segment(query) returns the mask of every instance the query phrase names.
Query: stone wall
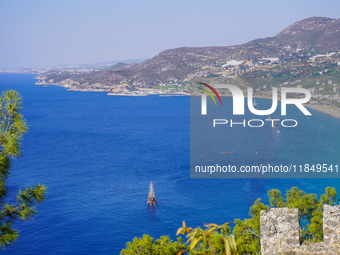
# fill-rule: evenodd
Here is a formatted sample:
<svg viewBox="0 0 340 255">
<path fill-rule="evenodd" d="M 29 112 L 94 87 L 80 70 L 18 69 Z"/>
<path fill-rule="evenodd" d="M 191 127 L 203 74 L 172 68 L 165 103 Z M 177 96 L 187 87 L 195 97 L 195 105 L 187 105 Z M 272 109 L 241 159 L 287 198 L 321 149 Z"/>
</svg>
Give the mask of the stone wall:
<svg viewBox="0 0 340 255">
<path fill-rule="evenodd" d="M 340 254 L 340 206 L 334 206 L 324 205 L 323 224 L 324 242 L 315 243 L 311 243 L 300 245 L 299 239 L 300 229 L 300 225 L 298 215 L 298 209 L 278 208 L 273 208 L 268 211 L 261 211 L 260 219 L 261 241 L 261 251 L 262 255 L 317 255 L 321 254 L 334 255 Z"/>
</svg>

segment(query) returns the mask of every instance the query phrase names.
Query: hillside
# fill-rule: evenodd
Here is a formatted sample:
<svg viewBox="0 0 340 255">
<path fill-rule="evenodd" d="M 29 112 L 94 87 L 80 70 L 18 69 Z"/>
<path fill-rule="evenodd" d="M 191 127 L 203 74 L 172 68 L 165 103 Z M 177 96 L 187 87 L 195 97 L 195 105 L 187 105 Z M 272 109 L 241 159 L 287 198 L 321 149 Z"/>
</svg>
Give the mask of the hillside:
<svg viewBox="0 0 340 255">
<path fill-rule="evenodd" d="M 288 85 L 292 84 L 313 89 L 323 95 L 337 95 L 338 87 L 340 83 L 340 19 L 333 19 L 321 17 L 313 17 L 296 22 L 272 37 L 257 39 L 241 45 L 213 47 L 187 47 L 165 50 L 152 58 L 141 63 L 115 65 L 110 68 L 93 70 L 85 72 L 81 70 L 63 71 L 57 70 L 44 73 L 39 76 L 37 84 L 52 84 L 65 86 L 73 90 L 98 91 L 106 91 L 112 94 L 143 93 L 150 94 L 152 89 L 158 89 L 175 92 L 184 92 L 188 90 L 188 84 L 198 80 L 211 83 L 222 82 L 234 83 L 243 86 L 252 86 L 260 93 L 265 93 L 272 86 Z M 339 106 L 340 102 L 335 100 L 335 104 Z"/>
<path fill-rule="evenodd" d="M 137 82 L 156 83 L 160 80 L 183 80 L 198 77 L 204 77 L 206 73 L 203 71 L 205 66 L 218 67 L 220 63 L 224 63 L 232 59 L 241 60 L 245 59 L 253 61 L 260 57 L 278 57 L 282 60 L 286 60 L 303 55 L 310 55 L 314 54 L 340 50 L 340 19 L 316 18 L 309 18 L 295 23 L 284 30 L 274 37 L 255 40 L 245 44 L 237 46 L 221 47 L 183 48 L 172 49 L 164 51 L 151 59 L 144 62 L 135 68 L 126 73 L 129 78 Z"/>
</svg>

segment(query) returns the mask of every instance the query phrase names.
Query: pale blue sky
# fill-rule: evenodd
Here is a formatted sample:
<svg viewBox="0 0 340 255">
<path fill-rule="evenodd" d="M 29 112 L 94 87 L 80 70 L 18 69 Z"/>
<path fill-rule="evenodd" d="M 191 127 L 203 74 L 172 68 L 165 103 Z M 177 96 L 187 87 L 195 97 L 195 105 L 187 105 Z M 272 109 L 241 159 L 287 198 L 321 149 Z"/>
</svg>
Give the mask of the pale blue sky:
<svg viewBox="0 0 340 255">
<path fill-rule="evenodd" d="M 313 16 L 322 16 L 334 18 L 339 18 L 340 0 L 317 1 L 311 0 L 288 0 L 282 1 L 246 0 L 228 1 L 212 0 L 208 1 L 194 0 L 174 0 L 170 1 L 140 0 L 111 1 L 105 0 L 59 0 L 55 1 L 39 0 L 14 0 L 8 1 L 0 0 L 0 68 L 39 67 L 67 64 L 76 64 L 128 59 L 141 59 L 150 58 L 165 49 L 187 46 L 224 46 L 243 43 L 261 37 L 273 36 L 289 25 L 299 20 Z"/>
</svg>

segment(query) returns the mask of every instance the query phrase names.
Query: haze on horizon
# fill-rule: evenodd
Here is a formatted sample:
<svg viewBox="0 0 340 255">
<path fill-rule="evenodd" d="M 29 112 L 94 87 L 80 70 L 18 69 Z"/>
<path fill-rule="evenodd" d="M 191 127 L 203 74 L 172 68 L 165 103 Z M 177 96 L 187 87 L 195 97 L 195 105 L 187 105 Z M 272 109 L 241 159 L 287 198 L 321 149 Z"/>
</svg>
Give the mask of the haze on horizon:
<svg viewBox="0 0 340 255">
<path fill-rule="evenodd" d="M 49 1 L 35 0 L 29 1 L 20 0 L 16 1 L 1 1 L 0 6 L 0 29 L 1 33 L 0 48 L 0 69 L 5 69 L 29 67 L 44 67 L 60 65 L 82 64 L 129 59 L 149 59 L 163 50 L 180 47 L 223 46 L 241 44 L 259 38 L 273 36 L 295 22 L 309 17 L 318 16 L 333 18 L 339 18 L 340 1 L 336 0 L 324 1 L 307 0 L 295 1 L 290 0 L 282 1 L 260 1 L 243 0 L 239 1 L 213 0 L 209 1 L 195 0 L 182 1 L 176 0 L 166 2 L 162 1 L 148 0 L 113 1 L 107 0 L 96 1 L 92 0 L 56 1 Z"/>
</svg>

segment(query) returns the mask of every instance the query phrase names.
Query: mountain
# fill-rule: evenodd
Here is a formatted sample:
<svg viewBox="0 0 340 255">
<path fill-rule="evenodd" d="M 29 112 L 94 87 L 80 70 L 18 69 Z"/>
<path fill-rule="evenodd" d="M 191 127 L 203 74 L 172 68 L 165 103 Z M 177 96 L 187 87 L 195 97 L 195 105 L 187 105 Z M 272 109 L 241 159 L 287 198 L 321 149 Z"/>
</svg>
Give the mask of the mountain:
<svg viewBox="0 0 340 255">
<path fill-rule="evenodd" d="M 340 38 L 340 19 L 333 19 L 321 17 L 313 17 L 297 22 L 290 26 L 285 29 L 272 39 L 277 43 L 294 45 L 295 43 L 299 48 L 314 49 L 320 52 L 335 51 L 339 50 Z"/>
<path fill-rule="evenodd" d="M 201 69 L 205 66 L 213 66 L 220 61 L 226 61 L 229 59 L 255 59 L 259 56 L 275 57 L 280 56 L 284 60 L 289 54 L 296 53 L 297 49 L 304 52 L 321 53 L 340 50 L 340 19 L 333 19 L 317 17 L 313 17 L 295 23 L 273 37 L 255 40 L 239 46 L 219 47 L 178 48 L 164 51 L 157 55 L 151 59 L 144 62 L 127 73 L 130 78 L 137 81 L 154 83 L 158 80 L 174 79 L 181 80 L 188 78 L 190 79 L 195 74 L 199 75 Z"/>
<path fill-rule="evenodd" d="M 313 17 L 296 22 L 273 37 L 257 39 L 242 45 L 214 47 L 185 47 L 166 50 L 150 59 L 138 64 L 121 65 L 116 68 L 92 71 L 87 73 L 83 73 L 75 71 L 69 72 L 52 71 L 39 76 L 41 84 L 52 83 L 57 84 L 63 82 L 70 86 L 91 88 L 91 86 L 102 87 L 107 91 L 117 86 L 125 86 L 129 89 L 136 87 L 152 87 L 166 84 L 184 83 L 199 79 L 234 79 L 251 84 L 254 77 L 254 87 L 258 83 L 257 78 L 263 78 L 268 76 L 268 70 L 278 74 L 282 71 L 294 67 L 301 66 L 302 61 L 305 65 L 300 68 L 302 72 L 298 71 L 302 76 L 313 67 L 308 61 L 311 57 L 330 52 L 338 52 L 340 48 L 340 19 L 333 19 L 321 17 Z M 279 65 L 274 68 L 265 65 L 269 63 Z M 336 61 L 337 56 L 331 61 Z M 319 72 L 316 68 L 314 72 Z M 284 78 L 279 80 L 284 82 Z"/>
</svg>

